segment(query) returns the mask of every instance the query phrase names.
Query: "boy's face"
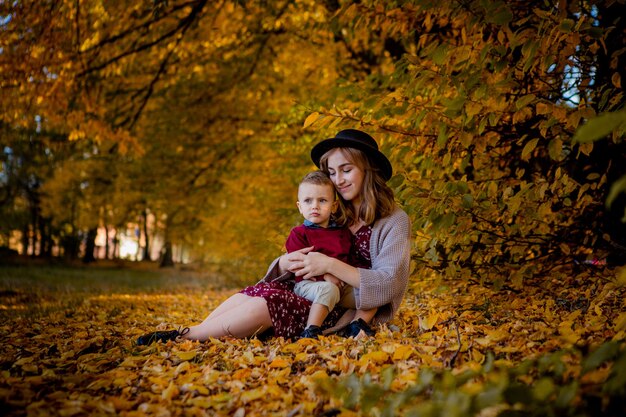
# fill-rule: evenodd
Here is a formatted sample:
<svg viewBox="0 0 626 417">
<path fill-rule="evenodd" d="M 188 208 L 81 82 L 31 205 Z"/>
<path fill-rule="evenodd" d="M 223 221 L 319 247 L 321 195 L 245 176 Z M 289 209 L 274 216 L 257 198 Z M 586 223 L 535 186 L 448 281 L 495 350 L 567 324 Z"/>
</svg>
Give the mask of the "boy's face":
<svg viewBox="0 0 626 417">
<path fill-rule="evenodd" d="M 299 210 L 303 217 L 313 223 L 323 227 L 327 227 L 332 213 L 336 210 L 337 203 L 335 200 L 335 191 L 333 186 L 327 185 L 320 185 L 308 183 L 303 183 L 299 185 L 298 196 L 298 200 L 297 205 Z"/>
</svg>

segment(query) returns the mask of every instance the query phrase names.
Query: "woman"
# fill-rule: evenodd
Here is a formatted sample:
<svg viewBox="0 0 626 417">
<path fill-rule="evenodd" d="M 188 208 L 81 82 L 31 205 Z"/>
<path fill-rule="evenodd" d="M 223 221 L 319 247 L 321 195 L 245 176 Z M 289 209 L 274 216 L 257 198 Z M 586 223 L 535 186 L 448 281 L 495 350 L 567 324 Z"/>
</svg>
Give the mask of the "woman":
<svg viewBox="0 0 626 417">
<path fill-rule="evenodd" d="M 212 337 L 232 336 L 241 338 L 270 333 L 287 338 L 302 334 L 307 319 L 311 302 L 292 293 L 294 276 L 310 277 L 331 274 L 354 288 L 354 307 L 365 310 L 376 309 L 372 323 L 388 322 L 398 310 L 408 284 L 410 255 L 410 222 L 406 213 L 395 205 L 392 190 L 385 184 L 392 176 L 391 162 L 379 151 L 375 139 L 360 130 L 349 129 L 340 131 L 335 137 L 319 142 L 311 151 L 311 157 L 316 166 L 328 174 L 336 187 L 342 208 L 338 223 L 348 227 L 353 235 L 358 257 L 371 265 L 370 269 L 353 267 L 341 261 L 317 252 L 311 247 L 283 255 L 271 264 L 265 277 L 258 283 L 232 296 L 214 310 L 201 324 L 184 329 L 149 333 L 139 338 L 136 344 L 143 345 L 158 341 L 174 340 L 178 337 L 202 341 Z M 326 319 L 327 333 L 343 329 L 343 336 L 356 336 L 362 331 L 369 335 L 374 333 L 363 318 L 354 319 L 354 310 L 349 310 L 339 319 L 340 309 L 335 309 Z"/>
</svg>

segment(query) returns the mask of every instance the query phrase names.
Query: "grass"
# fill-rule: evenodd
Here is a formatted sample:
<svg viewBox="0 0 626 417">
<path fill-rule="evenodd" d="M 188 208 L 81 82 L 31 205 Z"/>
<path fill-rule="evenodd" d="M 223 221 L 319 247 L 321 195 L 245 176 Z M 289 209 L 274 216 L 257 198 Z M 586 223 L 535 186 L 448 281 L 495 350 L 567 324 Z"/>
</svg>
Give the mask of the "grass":
<svg viewBox="0 0 626 417">
<path fill-rule="evenodd" d="M 55 290 L 82 290 L 94 292 L 121 292 L 152 291 L 165 289 L 172 286 L 194 287 L 217 286 L 223 288 L 237 287 L 219 275 L 211 272 L 178 267 L 174 268 L 159 268 L 157 264 L 153 262 L 100 261 L 96 263 L 87 265 L 79 263 L 69 264 L 33 262 L 20 261 L 7 265 L 0 265 L 0 288 L 31 288 Z"/>
<path fill-rule="evenodd" d="M 18 316 L 31 317 L 39 317 L 44 316 L 56 310 L 70 310 L 88 298 L 101 295 L 150 294 L 204 292 L 214 289 L 232 289 L 238 287 L 221 276 L 214 273 L 176 268 L 160 268 L 154 263 L 126 262 L 101 262 L 93 265 L 71 264 L 60 264 L 33 262 L 20 262 L 9 265 L 0 265 L 0 319 Z"/>
</svg>

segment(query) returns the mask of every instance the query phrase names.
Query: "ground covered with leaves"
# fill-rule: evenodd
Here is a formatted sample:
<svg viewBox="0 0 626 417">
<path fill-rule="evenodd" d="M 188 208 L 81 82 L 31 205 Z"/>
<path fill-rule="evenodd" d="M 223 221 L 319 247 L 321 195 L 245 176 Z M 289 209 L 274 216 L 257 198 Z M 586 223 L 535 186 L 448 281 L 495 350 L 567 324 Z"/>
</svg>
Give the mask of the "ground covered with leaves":
<svg viewBox="0 0 626 417">
<path fill-rule="evenodd" d="M 276 338 L 268 341 L 224 339 L 202 343 L 182 342 L 139 347 L 134 342 L 137 336 L 160 326 L 176 327 L 201 321 L 209 311 L 236 290 L 215 277 L 173 270 L 166 272 L 105 268 L 75 268 L 40 266 L 0 267 L 0 344 L 0 407 L 5 415 L 57 415 L 61 416 L 110 415 L 204 416 L 209 415 L 262 416 L 334 415 L 411 416 L 572 415 L 623 415 L 626 396 L 626 376 L 616 370 L 625 368 L 626 303 L 619 270 L 601 267 L 569 268 L 555 272 L 555 278 L 517 288 L 443 280 L 434 276 L 413 281 L 400 314 L 394 321 L 378 329 L 376 337 L 357 340 L 332 337 L 297 342 Z"/>
</svg>

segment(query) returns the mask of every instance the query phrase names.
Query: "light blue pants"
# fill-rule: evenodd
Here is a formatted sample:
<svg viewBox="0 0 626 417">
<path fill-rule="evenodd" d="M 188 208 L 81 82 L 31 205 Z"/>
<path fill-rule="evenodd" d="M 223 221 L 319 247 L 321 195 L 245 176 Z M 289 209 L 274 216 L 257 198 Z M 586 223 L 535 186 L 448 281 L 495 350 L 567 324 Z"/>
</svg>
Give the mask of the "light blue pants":
<svg viewBox="0 0 626 417">
<path fill-rule="evenodd" d="M 304 280 L 295 284 L 294 291 L 296 295 L 303 297 L 314 303 L 325 305 L 331 312 L 337 304 L 347 308 L 356 308 L 355 303 L 353 287 L 346 285 L 341 289 L 335 284 L 325 281 L 318 281 Z"/>
</svg>

